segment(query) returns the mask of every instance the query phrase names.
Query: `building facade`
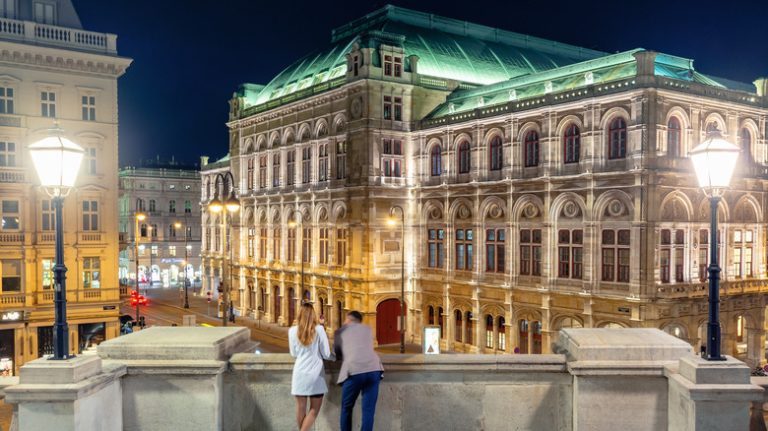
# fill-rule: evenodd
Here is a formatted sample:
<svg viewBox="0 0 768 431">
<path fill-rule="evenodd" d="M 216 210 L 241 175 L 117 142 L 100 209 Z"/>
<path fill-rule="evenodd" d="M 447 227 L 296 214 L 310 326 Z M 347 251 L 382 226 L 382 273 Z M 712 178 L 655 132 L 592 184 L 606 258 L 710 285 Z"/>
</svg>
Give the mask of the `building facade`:
<svg viewBox="0 0 768 431">
<path fill-rule="evenodd" d="M 70 0 L 39 1 L 21 0 L 0 2 L 0 169 L 0 205 L 2 221 L 0 228 L 0 366 L 5 374 L 16 373 L 22 363 L 53 352 L 53 275 L 55 223 L 50 197 L 42 190 L 26 147 L 45 136 L 57 122 L 68 138 L 82 146 L 86 151 L 76 186 L 63 203 L 64 259 L 68 269 L 67 282 L 68 317 L 71 353 L 77 353 L 86 346 L 118 335 L 119 291 L 117 276 L 118 262 L 117 207 L 117 124 L 118 120 L 117 79 L 125 72 L 131 61 L 117 55 L 115 35 L 84 31 Z"/>
<path fill-rule="evenodd" d="M 200 173 L 196 167 L 187 167 L 176 164 L 167 164 L 147 167 L 126 167 L 119 170 L 119 185 L 120 189 L 119 204 L 121 244 L 119 276 L 124 285 L 135 285 L 138 275 L 139 285 L 157 287 L 184 286 L 185 278 L 192 289 L 200 283 Z M 145 219 L 138 222 L 138 236 L 136 230 L 137 224 L 135 218 L 137 213 L 145 214 Z M 138 272 L 136 266 L 136 243 L 138 239 Z"/>
<path fill-rule="evenodd" d="M 704 344 L 707 310 L 706 269 L 709 221 L 707 201 L 697 186 L 687 154 L 714 127 L 743 149 L 740 165 L 719 212 L 724 351 L 757 362 L 764 359 L 767 238 L 765 218 L 768 153 L 766 146 L 766 80 L 745 84 L 708 76 L 694 69 L 692 60 L 640 49 L 613 55 L 389 6 L 336 29 L 328 49 L 300 59 L 266 85 L 244 84 L 231 100 L 229 162 L 242 208 L 234 220 L 236 289 L 243 293 L 236 304 L 243 314 L 289 326 L 300 300 L 311 299 L 336 328 L 347 310 L 360 309 L 375 329 L 378 344 L 397 343 L 401 276 L 405 278 L 406 340 L 419 343 L 424 325 L 441 326 L 443 348 L 453 351 L 547 353 L 560 327 L 657 327 L 699 346 Z M 404 242 L 387 220 L 404 212 Z M 202 203 L 208 202 L 216 188 L 203 177 Z M 214 254 L 211 242 L 203 241 L 203 256 Z M 204 227 L 217 223 L 203 214 Z"/>
</svg>

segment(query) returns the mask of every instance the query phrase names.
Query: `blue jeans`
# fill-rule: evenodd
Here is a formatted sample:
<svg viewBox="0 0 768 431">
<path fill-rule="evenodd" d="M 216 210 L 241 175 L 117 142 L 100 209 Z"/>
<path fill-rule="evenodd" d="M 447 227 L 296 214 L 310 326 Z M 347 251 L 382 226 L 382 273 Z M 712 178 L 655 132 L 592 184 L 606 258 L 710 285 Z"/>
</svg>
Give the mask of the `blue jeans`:
<svg viewBox="0 0 768 431">
<path fill-rule="evenodd" d="M 375 411 L 382 371 L 374 371 L 350 376 L 343 382 L 342 391 L 340 426 L 341 431 L 352 431 L 352 413 L 358 396 L 362 391 L 362 422 L 361 431 L 372 431 L 373 429 Z"/>
</svg>

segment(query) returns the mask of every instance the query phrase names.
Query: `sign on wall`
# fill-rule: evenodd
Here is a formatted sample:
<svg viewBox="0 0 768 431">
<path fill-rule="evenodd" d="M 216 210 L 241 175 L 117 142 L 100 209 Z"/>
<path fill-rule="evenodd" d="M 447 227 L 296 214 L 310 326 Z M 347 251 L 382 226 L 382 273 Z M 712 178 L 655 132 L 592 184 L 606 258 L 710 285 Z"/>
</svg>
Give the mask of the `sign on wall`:
<svg viewBox="0 0 768 431">
<path fill-rule="evenodd" d="M 423 349 L 423 354 L 440 354 L 440 326 L 425 326 L 423 329 L 423 335 L 422 339 Z"/>
</svg>

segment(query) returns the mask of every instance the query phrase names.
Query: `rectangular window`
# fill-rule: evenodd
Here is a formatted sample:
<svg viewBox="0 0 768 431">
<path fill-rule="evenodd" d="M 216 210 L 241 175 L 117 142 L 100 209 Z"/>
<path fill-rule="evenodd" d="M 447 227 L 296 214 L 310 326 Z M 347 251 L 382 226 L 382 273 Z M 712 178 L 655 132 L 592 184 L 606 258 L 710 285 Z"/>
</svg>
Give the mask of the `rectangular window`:
<svg viewBox="0 0 768 431">
<path fill-rule="evenodd" d="M 390 96 L 384 96 L 383 99 L 383 116 L 384 120 L 391 120 L 392 118 L 392 97 Z"/>
<path fill-rule="evenodd" d="M 52 200 L 43 200 L 41 203 L 41 216 L 42 214 L 41 226 L 43 231 L 51 231 L 55 230 L 55 213 Z"/>
<path fill-rule="evenodd" d="M 336 256 L 336 265 L 341 266 L 345 266 L 346 264 L 347 251 L 348 231 L 347 229 L 336 229 L 336 251 L 335 249 Z"/>
<path fill-rule="evenodd" d="M 260 157 L 259 164 L 259 188 L 267 188 L 267 156 L 265 155 Z"/>
<path fill-rule="evenodd" d="M 287 153 L 287 172 L 286 185 L 293 185 L 295 182 L 295 173 L 296 155 L 296 151 L 291 148 Z"/>
<path fill-rule="evenodd" d="M 280 183 L 280 162 L 281 156 L 279 152 L 278 152 L 273 155 L 273 159 L 272 182 L 272 187 L 279 187 Z"/>
<path fill-rule="evenodd" d="M 151 245 L 151 247 L 150 251 L 152 256 L 157 256 L 158 254 L 158 250 L 159 250 L 157 245 Z"/>
<path fill-rule="evenodd" d="M 662 283 L 669 283 L 673 280 L 676 282 L 684 282 L 684 272 L 685 264 L 684 260 L 685 252 L 685 232 L 681 229 L 674 230 L 666 229 L 660 230 L 659 263 L 660 279 Z"/>
<path fill-rule="evenodd" d="M 176 255 L 176 246 L 168 246 L 168 255 L 172 257 L 175 257 Z"/>
<path fill-rule="evenodd" d="M 247 249 L 247 255 L 249 258 L 253 258 L 255 254 L 255 229 L 254 227 L 250 227 L 249 229 L 248 227 Z"/>
<path fill-rule="evenodd" d="M 445 235 L 444 229 L 436 229 L 428 229 L 428 268 L 442 268 L 443 266 L 445 251 L 444 245 Z"/>
<path fill-rule="evenodd" d="M 100 258 L 96 257 L 85 257 L 83 260 L 83 288 L 100 288 Z M 152 246 L 153 250 L 152 253 L 156 255 L 155 250 L 156 246 Z"/>
<path fill-rule="evenodd" d="M 402 177 L 403 149 L 402 140 L 396 139 L 383 139 L 383 151 L 382 162 L 383 176 L 388 177 L 395 177 L 397 178 Z"/>
<path fill-rule="evenodd" d="M 0 0 L 0 17 L 12 19 L 16 19 L 16 0 Z"/>
<path fill-rule="evenodd" d="M 400 97 L 395 97 L 394 100 L 394 120 L 397 121 L 402 121 L 402 98 Z"/>
<path fill-rule="evenodd" d="M 52 259 L 42 259 L 42 286 L 44 290 L 49 290 L 53 289 L 54 281 L 54 272 L 53 274 L 54 260 Z"/>
<path fill-rule="evenodd" d="M 469 271 L 473 270 L 473 233 L 472 229 L 457 229 L 455 236 L 456 243 L 455 247 L 456 253 L 455 257 L 456 259 L 456 264 L 455 268 L 458 270 L 462 270 Z"/>
<path fill-rule="evenodd" d="M 185 214 L 191 214 L 192 210 L 192 204 L 190 200 L 185 200 L 184 206 L 184 210 Z"/>
<path fill-rule="evenodd" d="M 96 121 L 95 110 L 96 110 L 95 103 L 95 96 L 82 96 L 81 100 L 82 102 L 82 120 L 87 121 Z"/>
<path fill-rule="evenodd" d="M 302 258 L 303 262 L 307 263 L 311 261 L 312 234 L 312 229 L 308 227 L 304 227 L 302 231 Z"/>
<path fill-rule="evenodd" d="M 273 228 L 272 260 L 280 259 L 281 251 L 281 228 L 275 228 Z"/>
<path fill-rule="evenodd" d="M 0 167 L 13 167 L 17 166 L 17 148 L 15 143 L 11 142 L 0 142 Z"/>
<path fill-rule="evenodd" d="M 486 229 L 486 271 L 503 273 L 505 270 L 505 229 Z"/>
<path fill-rule="evenodd" d="M 346 155 L 347 149 L 346 142 L 336 142 L 336 179 L 345 179 L 347 174 L 346 169 Z"/>
<path fill-rule="evenodd" d="M 22 260 L 2 260 L 0 267 L 0 291 L 5 292 L 22 292 Z"/>
<path fill-rule="evenodd" d="M 55 4 L 39 2 L 34 2 L 34 13 L 35 21 L 42 24 L 54 25 L 56 24 L 55 15 Z"/>
<path fill-rule="evenodd" d="M 541 229 L 520 229 L 520 266 L 519 271 L 520 275 L 524 275 L 541 276 L 541 252 L 542 234 Z"/>
<path fill-rule="evenodd" d="M 19 201 L 11 200 L 3 200 L 0 209 L 2 212 L 0 220 L 1 223 L 0 230 L 5 231 L 20 230 L 20 218 Z"/>
<path fill-rule="evenodd" d="M 99 231 L 98 214 L 98 201 L 82 201 L 82 209 L 83 231 Z M 152 234 L 155 235 L 154 229 Z"/>
<path fill-rule="evenodd" d="M 733 257 L 733 275 L 738 278 L 748 278 L 753 276 L 752 263 L 752 247 L 754 234 L 752 230 L 746 230 L 736 229 L 733 234 L 733 241 L 732 245 Z"/>
<path fill-rule="evenodd" d="M 583 230 L 579 229 L 570 230 L 564 229 L 558 230 L 558 278 L 582 279 L 582 263 L 583 251 L 582 247 L 583 241 Z"/>
<path fill-rule="evenodd" d="M 211 250 L 211 231 L 210 227 L 206 227 L 205 230 L 205 240 L 206 250 Z"/>
<path fill-rule="evenodd" d="M 246 182 L 248 191 L 254 189 L 255 171 L 255 158 L 249 158 L 247 162 Z"/>
<path fill-rule="evenodd" d="M 310 182 L 311 172 L 311 148 L 307 146 L 302 149 L 302 182 L 306 184 Z"/>
<path fill-rule="evenodd" d="M 289 262 L 295 262 L 296 238 L 296 229 L 291 227 L 288 231 L 288 236 L 287 253 L 286 260 Z"/>
<path fill-rule="evenodd" d="M 14 89 L 7 87 L 0 87 L 0 113 L 7 114 L 14 114 Z"/>
<path fill-rule="evenodd" d="M 56 95 L 54 92 L 43 91 L 41 94 L 41 116 L 46 117 L 56 117 Z"/>
<path fill-rule="evenodd" d="M 625 283 L 629 282 L 630 252 L 630 230 L 602 230 L 602 281 Z"/>
<path fill-rule="evenodd" d="M 328 264 L 329 250 L 329 228 L 319 228 L 319 264 L 325 265 Z"/>
<path fill-rule="evenodd" d="M 266 227 L 261 227 L 259 233 L 259 258 L 262 260 L 266 260 L 267 254 L 267 245 L 268 237 L 267 239 L 268 231 Z"/>
<path fill-rule="evenodd" d="M 384 76 L 392 76 L 393 74 L 393 65 L 392 56 L 390 55 L 385 55 L 384 58 Z"/>
<path fill-rule="evenodd" d="M 394 57 L 394 76 L 397 77 L 401 77 L 402 75 L 402 58 L 400 57 Z"/>
<path fill-rule="evenodd" d="M 323 144 L 318 147 L 319 152 L 318 165 L 318 181 L 323 182 L 328 180 L 328 155 L 327 144 Z"/>
</svg>

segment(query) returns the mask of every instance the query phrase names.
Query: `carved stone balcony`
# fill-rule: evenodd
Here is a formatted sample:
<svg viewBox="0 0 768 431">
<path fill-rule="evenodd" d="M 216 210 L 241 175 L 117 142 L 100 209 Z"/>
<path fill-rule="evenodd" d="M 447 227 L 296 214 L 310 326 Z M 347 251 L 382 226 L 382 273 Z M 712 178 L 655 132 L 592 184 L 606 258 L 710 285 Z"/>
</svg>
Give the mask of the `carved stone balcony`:
<svg viewBox="0 0 768 431">
<path fill-rule="evenodd" d="M 39 45 L 53 46 L 112 55 L 116 55 L 116 40 L 117 36 L 113 34 L 92 32 L 79 29 L 68 28 L 49 25 L 28 21 L 0 18 L 0 38 Z"/>
</svg>

